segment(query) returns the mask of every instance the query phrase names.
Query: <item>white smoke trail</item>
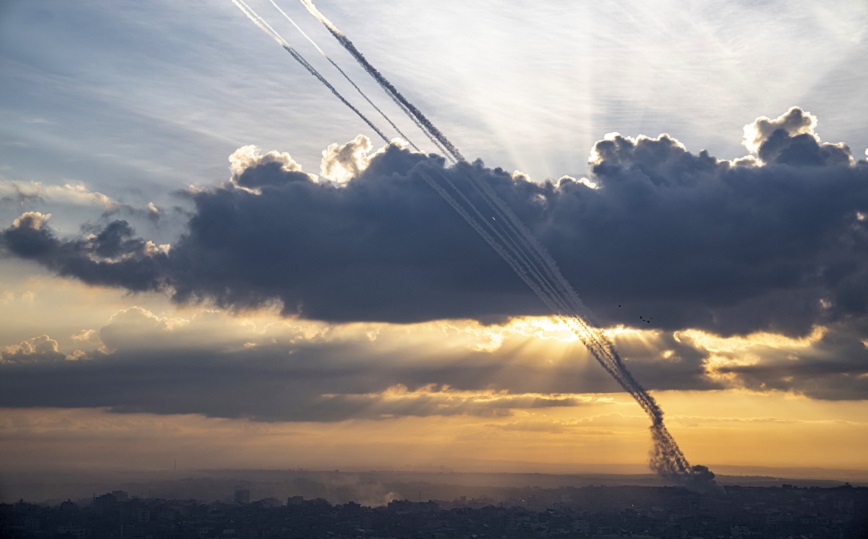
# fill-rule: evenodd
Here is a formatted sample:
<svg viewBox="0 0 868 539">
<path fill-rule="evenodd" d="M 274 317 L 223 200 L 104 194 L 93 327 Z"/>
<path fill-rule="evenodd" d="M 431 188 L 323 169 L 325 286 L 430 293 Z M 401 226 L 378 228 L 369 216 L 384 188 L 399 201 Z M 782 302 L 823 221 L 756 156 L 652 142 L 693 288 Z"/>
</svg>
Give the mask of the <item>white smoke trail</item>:
<svg viewBox="0 0 868 539">
<path fill-rule="evenodd" d="M 413 142 L 391 119 L 383 110 L 376 105 L 348 74 L 335 62 L 318 45 L 274 0 L 269 0 L 279 13 L 314 47 L 354 88 L 370 106 L 374 108 L 400 136 L 409 143 L 411 147 L 418 151 L 422 151 Z"/>
<path fill-rule="evenodd" d="M 290 22 L 301 35 L 322 55 L 325 57 L 328 57 L 325 52 L 321 49 L 313 39 L 308 36 L 304 31 L 274 0 L 269 0 L 272 5 L 281 13 L 286 20 Z"/>
<path fill-rule="evenodd" d="M 336 97 L 346 106 L 368 125 L 384 142 L 389 143 L 390 139 L 360 111 L 353 105 L 317 70 L 297 51 L 291 47 L 285 39 L 266 21 L 260 16 L 243 0 L 232 0 L 233 4 L 237 7 L 258 27 L 265 33 L 271 37 L 283 48 L 301 65 L 313 76 L 318 80 Z"/>
<path fill-rule="evenodd" d="M 288 46 L 288 43 L 265 21 L 257 14 L 242 0 L 232 0 L 233 4 L 241 10 L 247 17 L 251 21 L 265 33 L 277 42 L 280 46 Z"/>
<path fill-rule="evenodd" d="M 310 0 L 299 0 L 314 17 L 318 19 L 335 38 L 384 90 L 417 124 L 434 144 L 443 150 L 445 155 L 455 162 L 463 162 L 464 158 L 458 150 L 449 140 L 372 65 L 368 62 L 364 56 L 345 35 L 321 13 L 317 9 Z"/>
</svg>

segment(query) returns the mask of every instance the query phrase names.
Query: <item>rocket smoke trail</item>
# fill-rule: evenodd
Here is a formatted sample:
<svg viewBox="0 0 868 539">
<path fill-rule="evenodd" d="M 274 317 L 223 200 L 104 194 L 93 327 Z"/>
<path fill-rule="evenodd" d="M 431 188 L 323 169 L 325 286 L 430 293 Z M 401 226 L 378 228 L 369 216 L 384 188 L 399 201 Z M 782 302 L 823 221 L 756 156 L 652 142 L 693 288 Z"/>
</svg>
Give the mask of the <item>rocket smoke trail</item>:
<svg viewBox="0 0 868 539">
<path fill-rule="evenodd" d="M 380 114 L 399 135 L 410 144 L 411 147 L 417 151 L 421 151 L 401 130 L 389 117 L 389 116 L 374 103 L 346 72 L 323 51 L 316 43 L 313 39 L 309 37 L 297 23 L 273 0 L 269 0 L 271 3 L 284 18 L 291 23 L 296 30 L 341 74 L 355 89 L 365 100 L 369 104 Z"/>
<path fill-rule="evenodd" d="M 300 0 L 310 13 L 319 20 L 336 39 L 378 83 L 395 102 L 406 112 L 411 116 L 435 144 L 447 151 L 443 153 L 458 163 L 465 160 L 454 145 L 450 143 L 446 137 L 375 68 L 368 62 L 364 56 L 343 33 L 322 14 L 317 9 L 310 0 Z"/>
<path fill-rule="evenodd" d="M 474 194 L 469 196 L 441 169 L 421 166 L 418 171 L 422 177 L 507 263 L 557 318 L 568 326 L 607 372 L 631 395 L 652 420 L 651 432 L 654 444 L 651 459 L 651 468 L 663 476 L 700 489 L 714 489 L 713 474 L 702 466 L 691 467 L 663 422 L 663 412 L 656 402 L 631 374 L 612 343 L 599 327 L 592 314 L 560 271 L 546 250 L 491 187 L 474 173 L 455 146 L 387 81 L 334 25 L 315 9 L 309 0 L 301 0 L 338 40 L 447 156 L 457 163 L 453 170 L 466 179 Z M 386 137 L 363 115 L 345 99 L 330 83 L 242 0 L 231 0 L 256 25 L 285 49 L 304 67 L 387 142 Z M 486 205 L 481 211 L 471 199 L 474 195 Z M 438 182 L 429 172 L 441 177 Z"/>
<path fill-rule="evenodd" d="M 389 143 L 390 139 L 381 131 L 366 117 L 354 106 L 350 103 L 338 92 L 336 88 L 332 85 L 311 65 L 293 48 L 285 45 L 284 49 L 288 52 L 306 69 L 324 85 L 345 105 L 355 113 L 374 131 L 382 138 L 384 142 Z"/>
<path fill-rule="evenodd" d="M 465 192 L 442 170 L 419 166 L 419 174 L 506 262 L 552 312 L 573 331 L 603 368 L 631 395 L 650 418 L 653 444 L 650 466 L 657 474 L 695 488 L 708 490 L 717 487 L 713 480 L 714 475 L 704 466 L 691 466 L 664 423 L 662 410 L 656 401 L 632 375 L 611 341 L 599 327 L 592 314 L 563 275 L 547 251 L 506 204 L 485 181 L 476 176 L 457 148 L 368 61 L 343 32 L 316 9 L 311 0 L 299 0 L 309 11 L 401 107 L 445 154 L 457 163 L 453 169 L 467 179 L 472 190 L 487 208 L 479 209 Z"/>
<path fill-rule="evenodd" d="M 303 56 L 290 46 L 286 40 L 248 5 L 244 0 L 232 0 L 233 4 L 241 10 L 247 17 L 251 21 L 259 28 L 277 42 L 282 47 L 300 64 L 312 75 L 331 91 L 331 93 L 356 114 L 361 119 L 378 135 L 382 138 L 384 142 L 389 143 L 390 139 L 381 131 L 360 111 L 342 96 L 336 88 L 309 63 L 305 60 Z"/>
</svg>

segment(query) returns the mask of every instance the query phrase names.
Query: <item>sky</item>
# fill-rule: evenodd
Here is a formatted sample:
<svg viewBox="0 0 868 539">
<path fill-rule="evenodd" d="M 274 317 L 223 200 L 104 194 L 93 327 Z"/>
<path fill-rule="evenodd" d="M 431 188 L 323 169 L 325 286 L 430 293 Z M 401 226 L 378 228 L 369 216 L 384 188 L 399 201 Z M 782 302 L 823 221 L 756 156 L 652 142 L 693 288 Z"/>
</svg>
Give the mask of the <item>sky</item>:
<svg viewBox="0 0 868 539">
<path fill-rule="evenodd" d="M 386 142 L 229 1 L 9 1 L 0 3 L 0 450 L 0 478 L 21 471 L 236 468 L 275 468 L 573 472 L 647 472 L 651 444 L 648 417 L 498 255 L 423 179 L 426 169 L 457 183 L 464 177 L 299 2 L 277 3 L 409 138 L 406 142 L 266 0 L 248 2 L 365 117 L 386 134 Z M 502 198 L 551 255 L 638 380 L 665 409 L 667 424 L 690 462 L 727 474 L 775 469 L 840 478 L 868 476 L 868 192 L 868 74 L 860 67 L 868 47 L 868 6 L 863 2 L 502 2 L 322 0 L 316 3 L 377 69 L 461 151 L 473 173 Z"/>
</svg>

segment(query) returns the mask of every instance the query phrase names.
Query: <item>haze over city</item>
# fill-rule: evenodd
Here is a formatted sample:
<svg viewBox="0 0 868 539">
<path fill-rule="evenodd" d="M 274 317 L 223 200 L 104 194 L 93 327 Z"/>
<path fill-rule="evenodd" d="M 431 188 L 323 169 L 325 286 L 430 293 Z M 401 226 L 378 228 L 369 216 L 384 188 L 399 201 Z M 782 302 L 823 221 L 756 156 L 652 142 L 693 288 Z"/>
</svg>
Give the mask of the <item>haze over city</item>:
<svg viewBox="0 0 868 539">
<path fill-rule="evenodd" d="M 867 481 L 868 428 L 868 148 L 865 55 L 868 8 L 863 2 L 637 3 L 350 1 L 84 2 L 7 2 L 0 6 L 0 448 L 0 495 L 21 475 L 225 469 L 267 469 L 660 474 L 664 483 L 713 482 L 708 473 Z"/>
</svg>

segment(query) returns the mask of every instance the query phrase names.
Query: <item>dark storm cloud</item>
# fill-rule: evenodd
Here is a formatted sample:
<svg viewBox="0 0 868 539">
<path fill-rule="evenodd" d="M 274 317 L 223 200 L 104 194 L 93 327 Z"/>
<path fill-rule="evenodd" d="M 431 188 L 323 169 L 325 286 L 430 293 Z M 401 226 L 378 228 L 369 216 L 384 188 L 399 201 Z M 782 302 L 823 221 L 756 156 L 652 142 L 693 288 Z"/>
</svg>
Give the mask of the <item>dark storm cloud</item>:
<svg viewBox="0 0 868 539">
<path fill-rule="evenodd" d="M 134 291 L 154 290 L 160 288 L 167 255 L 152 243 L 133 236 L 133 230 L 126 221 L 114 221 L 81 239 L 67 241 L 58 239 L 46 224 L 49 216 L 36 212 L 26 212 L 15 220 L 11 227 L 0 233 L 0 240 L 7 251 L 22 258 L 33 260 L 63 276 L 75 277 L 86 283 L 121 287 Z"/>
<path fill-rule="evenodd" d="M 391 146 L 371 159 L 366 169 L 343 186 L 317 181 L 300 171 L 287 154 L 249 155 L 234 164 L 232 181 L 218 188 L 189 193 L 196 207 L 183 236 L 167 254 L 149 248 L 120 220 L 87 239 L 64 241 L 24 218 L 2 233 L 8 251 L 89 283 L 121 286 L 135 291 L 167 288 L 178 302 L 213 301 L 224 307 L 245 308 L 281 301 L 286 314 L 332 321 L 356 320 L 406 322 L 443 318 L 503 319 L 513 315 L 544 314 L 544 308 L 494 252 L 419 178 L 417 167 L 440 170 L 459 185 L 467 185 L 468 170 L 486 180 L 551 251 L 564 273 L 603 322 L 672 329 L 692 327 L 728 334 L 767 330 L 803 335 L 812 325 L 865 314 L 868 307 L 868 226 L 868 167 L 864 161 L 854 163 L 846 146 L 822 143 L 814 132 L 815 119 L 797 108 L 776 119 L 760 118 L 745 131 L 758 157 L 733 163 L 690 152 L 671 137 L 630 139 L 617 134 L 595 144 L 590 178 L 598 190 L 569 178 L 540 184 L 481 165 L 443 169 L 442 161 Z"/>
</svg>

